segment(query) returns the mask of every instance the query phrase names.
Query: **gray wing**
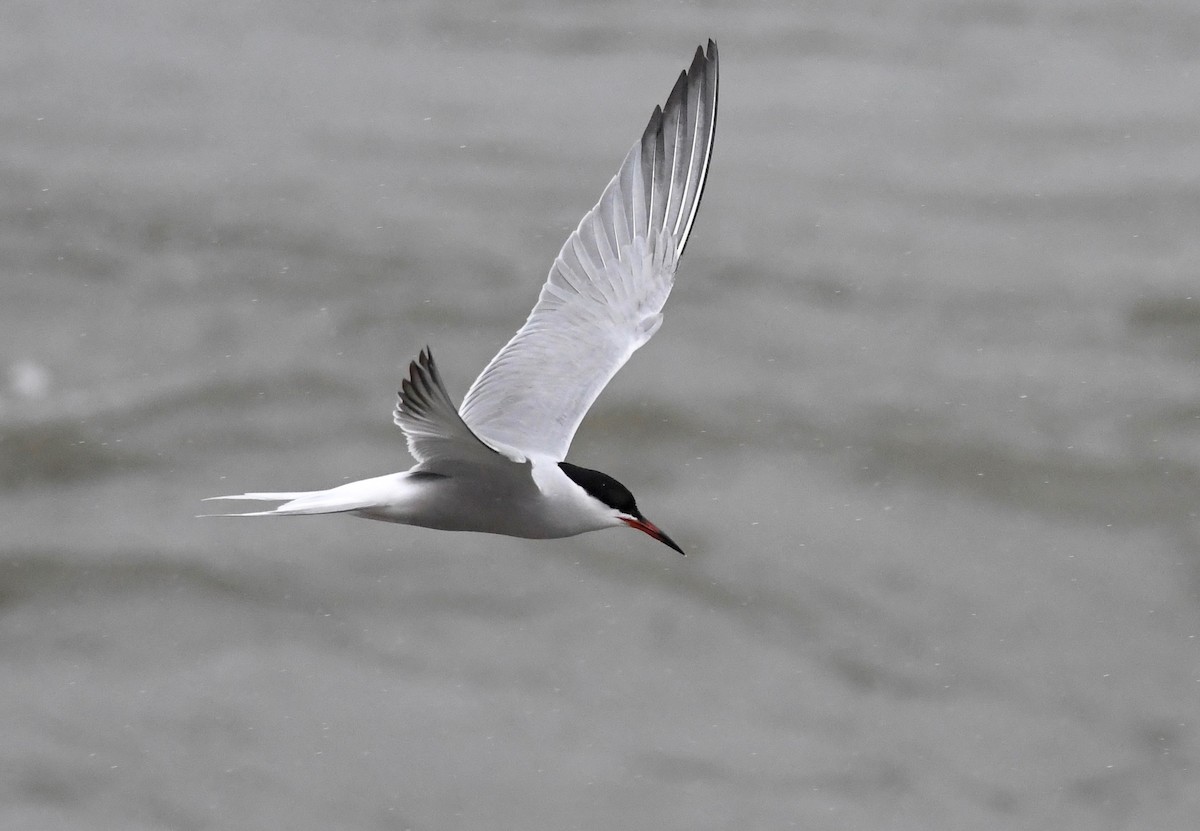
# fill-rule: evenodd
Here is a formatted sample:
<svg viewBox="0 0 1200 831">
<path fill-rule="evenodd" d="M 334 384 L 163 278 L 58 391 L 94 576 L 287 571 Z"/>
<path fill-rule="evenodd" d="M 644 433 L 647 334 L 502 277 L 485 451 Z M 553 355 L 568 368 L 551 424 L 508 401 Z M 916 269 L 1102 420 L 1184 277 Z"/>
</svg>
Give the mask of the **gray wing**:
<svg viewBox="0 0 1200 831">
<path fill-rule="evenodd" d="M 487 366 L 468 391 L 459 411 L 464 421 L 482 438 L 524 451 L 564 459 L 578 425 L 598 395 L 629 357 L 657 331 L 679 259 L 690 234 L 706 179 L 714 139 L 718 78 L 717 44 L 709 40 L 706 54 L 698 47 L 690 68 L 680 76 L 663 108 L 656 107 L 640 141 L 635 144 L 596 205 L 566 241 L 526 323 Z"/>
<path fill-rule="evenodd" d="M 507 461 L 524 461 L 487 445 L 466 425 L 456 410 L 443 384 L 430 350 L 426 348 L 409 366 L 409 378 L 403 379 L 392 419 L 405 433 L 410 454 L 426 469 L 436 472 L 442 465 L 463 462 L 487 465 Z"/>
</svg>

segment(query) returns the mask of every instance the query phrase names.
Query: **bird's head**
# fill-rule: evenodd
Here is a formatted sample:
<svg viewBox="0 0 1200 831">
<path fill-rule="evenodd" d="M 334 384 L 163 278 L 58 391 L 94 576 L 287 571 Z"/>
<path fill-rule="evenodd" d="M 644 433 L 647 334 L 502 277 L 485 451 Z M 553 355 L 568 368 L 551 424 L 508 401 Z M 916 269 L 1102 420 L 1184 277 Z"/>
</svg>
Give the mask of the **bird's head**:
<svg viewBox="0 0 1200 831">
<path fill-rule="evenodd" d="M 610 511 L 614 525 L 622 524 L 643 532 L 683 555 L 683 550 L 666 534 L 642 515 L 631 492 L 623 485 L 612 477 L 601 472 L 581 467 L 565 462 L 559 462 L 559 466 L 567 476 L 584 490 L 591 497 Z"/>
</svg>

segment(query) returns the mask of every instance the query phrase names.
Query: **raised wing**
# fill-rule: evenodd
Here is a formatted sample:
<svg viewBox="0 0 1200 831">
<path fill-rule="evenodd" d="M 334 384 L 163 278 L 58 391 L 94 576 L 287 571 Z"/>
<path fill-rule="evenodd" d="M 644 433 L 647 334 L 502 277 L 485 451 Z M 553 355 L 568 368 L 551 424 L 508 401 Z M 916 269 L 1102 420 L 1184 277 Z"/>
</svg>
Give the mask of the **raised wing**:
<svg viewBox="0 0 1200 831">
<path fill-rule="evenodd" d="M 718 80 L 718 52 L 710 39 L 706 54 L 698 47 L 690 68 L 680 76 L 663 108 L 656 107 L 640 141 L 635 144 L 596 205 L 566 241 L 526 323 L 487 366 L 468 391 L 460 410 L 463 420 L 484 440 L 563 460 L 580 421 L 615 373 L 660 327 L 662 309 L 673 284 L 676 266 L 690 234 L 706 179 L 714 138 Z"/>
<path fill-rule="evenodd" d="M 415 361 L 410 363 L 409 378 L 403 380 L 393 415 L 394 421 L 405 433 L 410 454 L 425 468 L 435 472 L 441 467 L 456 463 L 494 464 L 504 461 L 525 461 L 511 453 L 497 451 L 474 434 L 458 414 L 445 389 L 430 350 L 426 347 Z"/>
</svg>

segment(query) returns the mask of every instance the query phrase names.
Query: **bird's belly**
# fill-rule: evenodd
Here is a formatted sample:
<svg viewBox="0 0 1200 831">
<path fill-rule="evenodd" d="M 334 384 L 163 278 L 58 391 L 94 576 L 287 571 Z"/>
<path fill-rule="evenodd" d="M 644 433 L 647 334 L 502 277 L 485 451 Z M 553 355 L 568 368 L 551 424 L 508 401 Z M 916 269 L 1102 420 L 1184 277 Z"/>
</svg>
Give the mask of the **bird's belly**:
<svg viewBox="0 0 1200 831">
<path fill-rule="evenodd" d="M 450 531 L 470 531 L 526 538 L 558 538 L 576 535 L 595 528 L 569 515 L 551 509 L 551 504 L 532 483 L 509 487 L 477 481 L 463 481 L 447 477 L 443 480 L 426 483 L 419 497 L 400 504 L 376 505 L 356 511 L 357 515 L 371 519 Z"/>
</svg>

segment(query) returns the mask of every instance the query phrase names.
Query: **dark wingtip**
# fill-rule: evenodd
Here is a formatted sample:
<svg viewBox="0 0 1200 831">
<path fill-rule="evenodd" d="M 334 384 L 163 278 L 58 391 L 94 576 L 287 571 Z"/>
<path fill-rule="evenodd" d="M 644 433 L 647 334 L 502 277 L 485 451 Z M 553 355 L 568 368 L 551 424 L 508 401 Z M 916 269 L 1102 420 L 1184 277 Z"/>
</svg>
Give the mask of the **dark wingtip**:
<svg viewBox="0 0 1200 831">
<path fill-rule="evenodd" d="M 716 42 L 712 39 L 708 39 L 707 44 L 707 49 L 702 46 L 697 46 L 692 65 L 689 69 L 689 74 L 693 74 L 706 64 L 716 64 L 718 61 L 718 50 Z"/>
<path fill-rule="evenodd" d="M 430 387 L 441 384 L 430 347 L 427 345 L 421 350 L 417 359 L 410 361 L 408 369 L 408 377 L 401 380 L 396 412 L 419 415 L 428 411 L 428 406 L 425 402 L 428 397 Z"/>
</svg>

